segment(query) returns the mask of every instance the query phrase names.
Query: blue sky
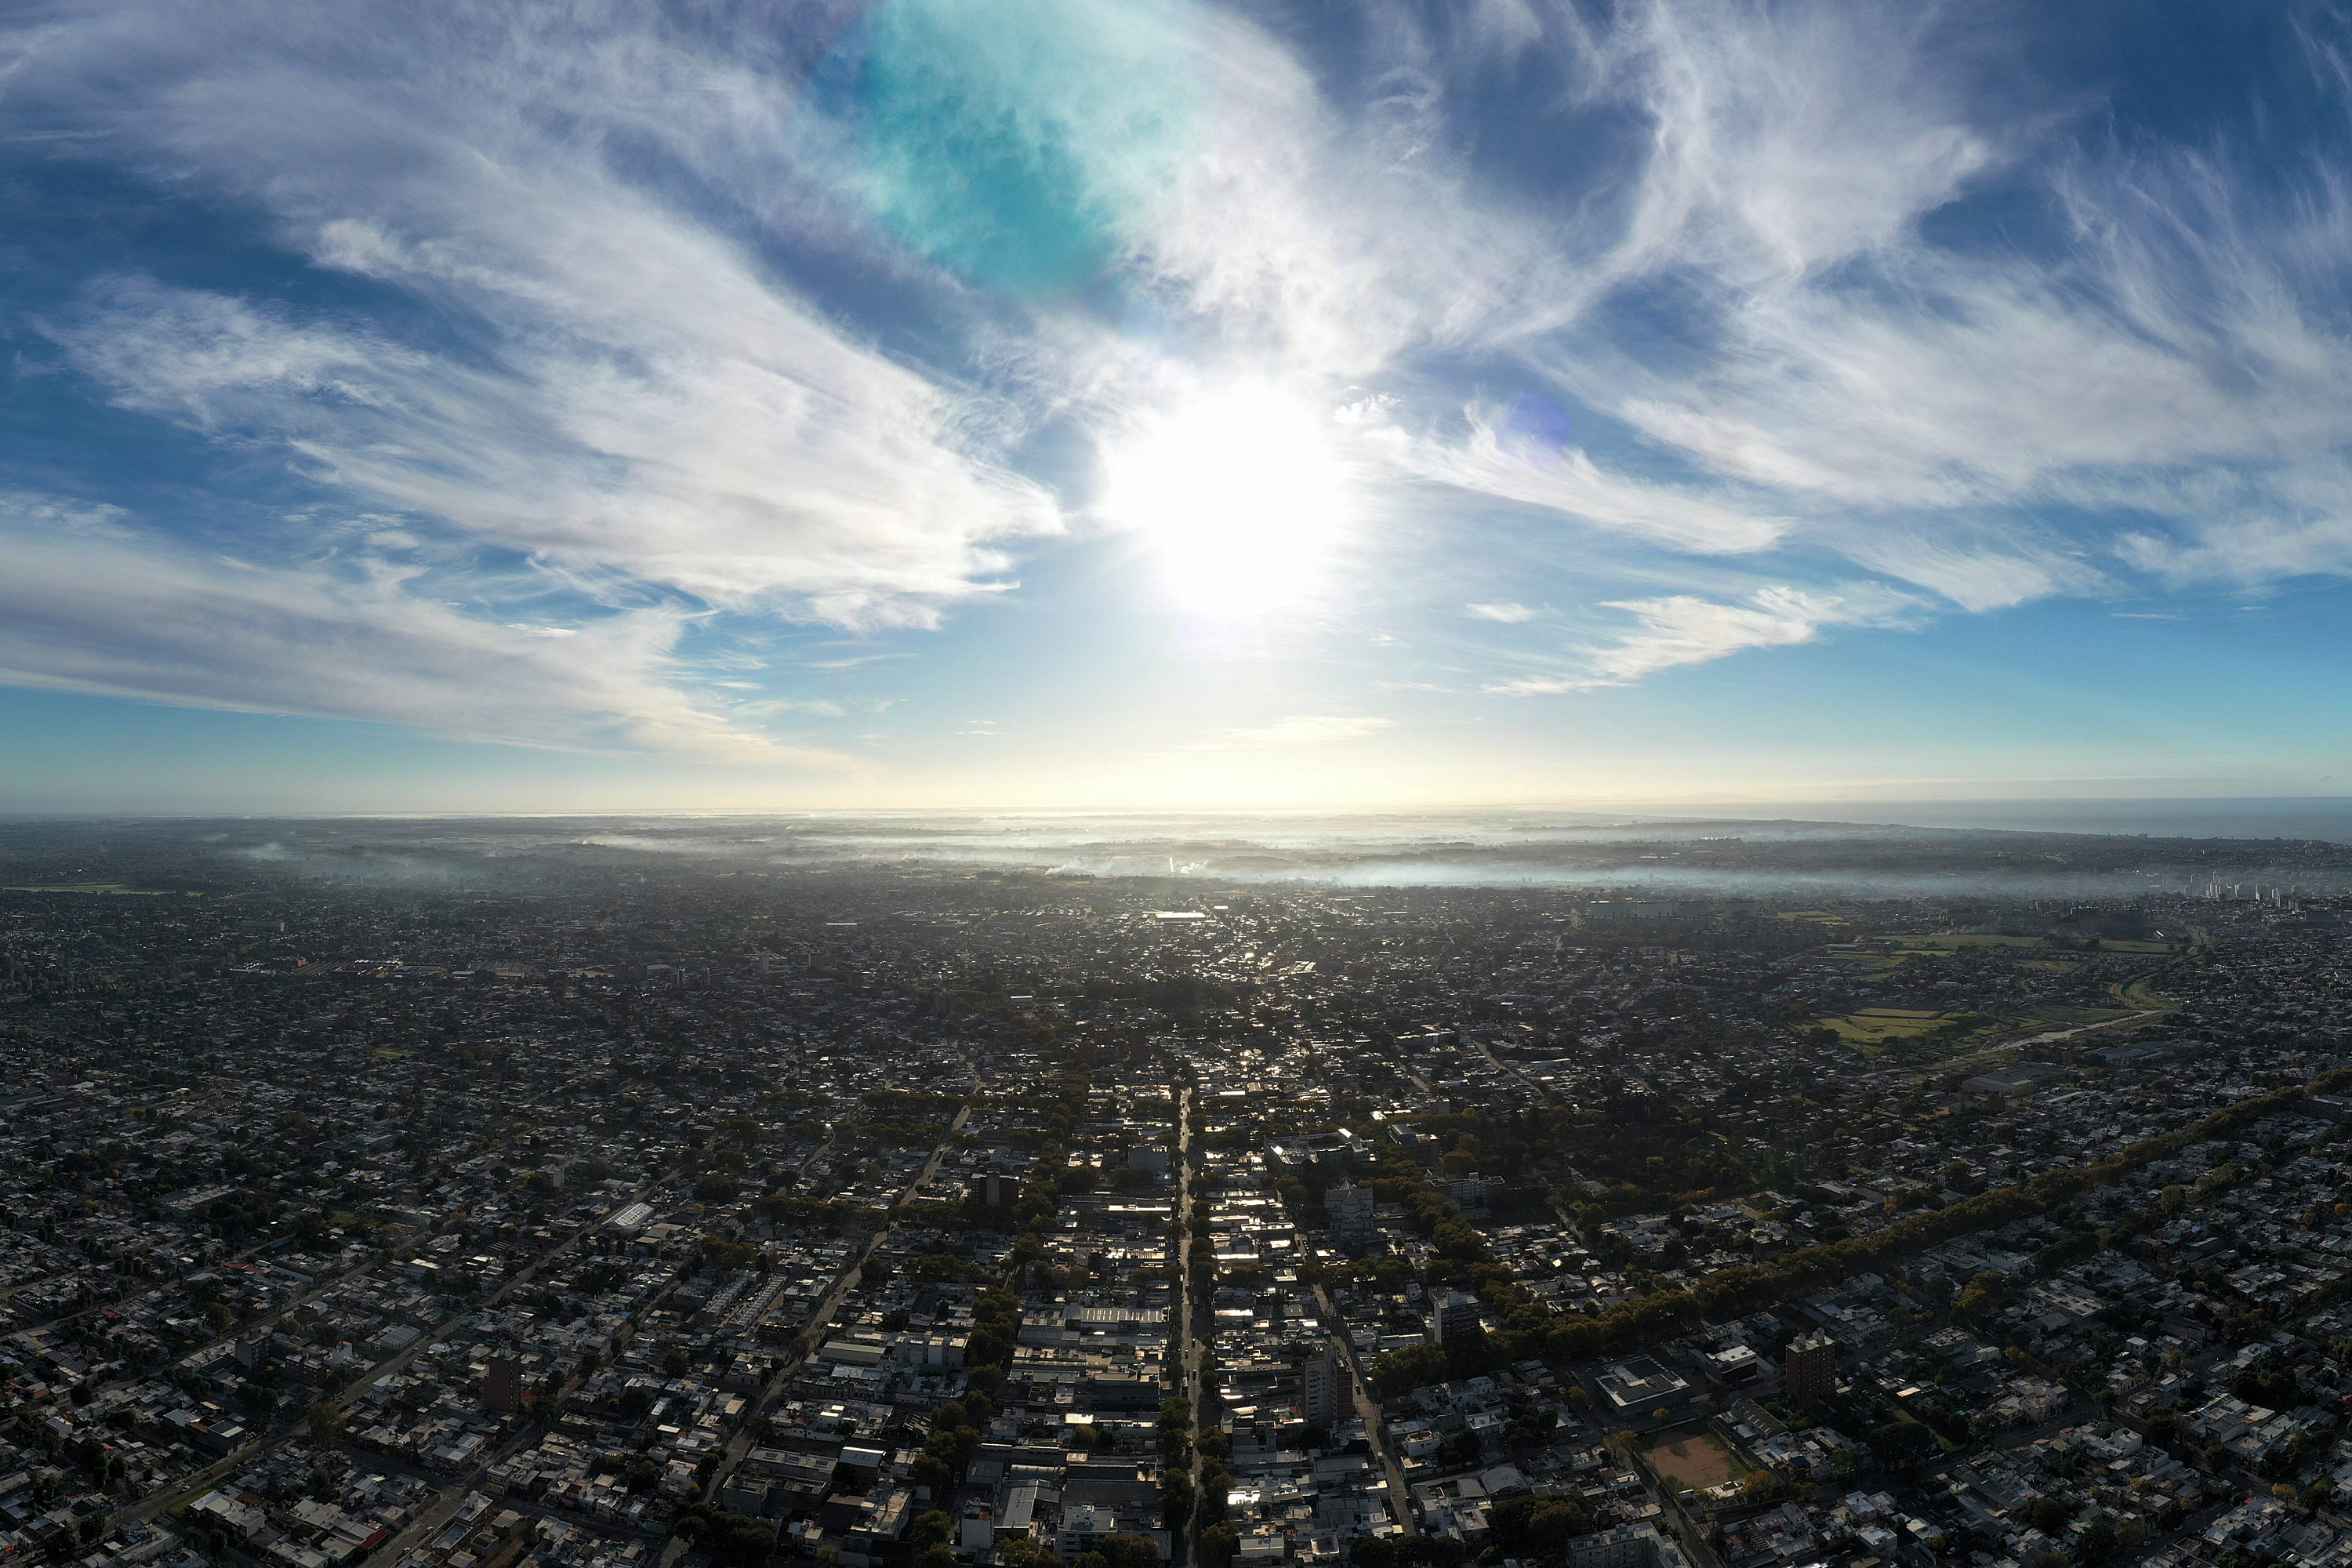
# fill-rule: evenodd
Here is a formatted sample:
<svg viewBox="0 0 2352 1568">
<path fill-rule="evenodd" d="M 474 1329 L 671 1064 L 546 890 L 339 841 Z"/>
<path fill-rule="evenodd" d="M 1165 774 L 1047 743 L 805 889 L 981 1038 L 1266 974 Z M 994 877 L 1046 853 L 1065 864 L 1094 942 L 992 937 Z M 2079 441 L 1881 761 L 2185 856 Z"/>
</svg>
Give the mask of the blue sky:
<svg viewBox="0 0 2352 1568">
<path fill-rule="evenodd" d="M 1645 3 L 1209 4 L 1181 0 L 905 0 L 804 5 L 221 2 L 19 6 L 0 34 L 0 810 L 292 810 L 1270 805 L 2343 794 L 2352 774 L 2342 690 L 2352 566 L 2351 27 L 2324 5 Z"/>
</svg>

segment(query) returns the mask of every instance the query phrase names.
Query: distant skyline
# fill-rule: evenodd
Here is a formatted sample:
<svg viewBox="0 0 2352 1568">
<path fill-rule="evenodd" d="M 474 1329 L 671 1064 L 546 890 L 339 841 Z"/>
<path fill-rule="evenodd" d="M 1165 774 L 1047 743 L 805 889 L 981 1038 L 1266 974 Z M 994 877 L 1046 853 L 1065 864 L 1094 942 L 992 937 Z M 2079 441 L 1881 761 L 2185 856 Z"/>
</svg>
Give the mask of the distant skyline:
<svg viewBox="0 0 2352 1568">
<path fill-rule="evenodd" d="M 0 22 L 0 812 L 641 811 L 964 807 L 1234 808 L 2315 798 L 2352 795 L 2352 29 L 2336 5 L 1403 1 L 898 0 L 756 5 L 45 0 Z"/>
</svg>

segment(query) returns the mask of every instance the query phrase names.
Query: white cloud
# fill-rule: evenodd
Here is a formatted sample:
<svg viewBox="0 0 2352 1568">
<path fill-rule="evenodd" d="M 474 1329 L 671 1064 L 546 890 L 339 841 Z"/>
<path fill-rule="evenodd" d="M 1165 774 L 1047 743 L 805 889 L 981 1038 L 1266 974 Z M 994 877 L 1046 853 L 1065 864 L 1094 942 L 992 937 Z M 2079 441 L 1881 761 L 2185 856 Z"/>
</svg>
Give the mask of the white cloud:
<svg viewBox="0 0 2352 1568">
<path fill-rule="evenodd" d="M 2131 563 L 2178 587 L 2214 584 L 2245 586 L 2304 576 L 2352 576 L 2352 511 L 2312 518 L 2244 517 L 2217 519 L 2200 523 L 2189 540 L 2145 531 L 2127 533 L 2117 542 L 2118 552 Z"/>
<path fill-rule="evenodd" d="M 1896 9 L 1807 1 L 1767 7 L 1725 0 L 1646 0 L 1599 43 L 1607 90 L 1630 90 L 1653 118 L 1654 135 L 1619 261 L 1628 270 L 1697 262 L 1742 285 L 1790 279 L 1905 238 L 1916 216 L 1957 195 L 1969 181 L 2012 155 L 2033 121 L 2009 116 L 1995 128 L 1971 121 L 1941 30 L 1949 14 L 1938 6 Z"/>
<path fill-rule="evenodd" d="M 719 227 L 624 164 L 622 142 L 668 110 L 706 160 L 726 162 L 727 95 L 743 70 L 665 30 L 651 12 L 616 5 L 585 29 L 553 7 L 522 8 L 506 21 L 458 6 L 333 26 L 310 8 L 248 0 L 195 19 L 167 6 L 121 5 L 54 26 L 17 78 L 21 95 L 61 100 L 116 142 L 187 183 L 265 205 L 288 240 L 322 266 L 409 296 L 431 313 L 374 312 L 375 320 L 435 323 L 404 338 L 239 299 L 122 279 L 50 329 L 121 403 L 211 429 L 284 442 L 310 469 L 362 499 L 524 552 L 593 582 L 618 578 L 677 589 L 712 603 L 851 626 L 929 623 L 1004 566 L 991 542 L 1058 527 L 1050 498 L 987 458 L 1004 411 L 919 374 L 837 330 Z M 706 64 L 723 106 L 704 103 L 693 79 Z M 732 181 L 757 189 L 759 169 L 736 165 Z"/>
<path fill-rule="evenodd" d="M 1171 291 L 1219 352 L 1279 363 L 1302 382 L 1337 386 L 1381 372 L 1416 350 L 1482 342 L 1503 322 L 1580 287 L 1577 250 L 1559 216 L 1479 193 L 1448 120 L 1443 53 L 1413 26 L 1394 26 L 1369 42 L 1367 89 L 1343 109 L 1319 89 L 1313 68 L 1265 30 L 1203 10 L 1199 66 L 1210 98 L 1202 147 L 1136 248 L 1142 266 Z"/>
<path fill-rule="evenodd" d="M 1745 604 L 1727 604 L 1685 594 L 1612 603 L 1603 607 L 1627 611 L 1637 624 L 1614 642 L 1585 648 L 1580 669 L 1558 675 L 1524 677 L 1486 687 L 1494 694 L 1520 696 L 1558 693 L 1630 683 L 1667 669 L 1711 661 L 1748 649 L 1792 646 L 1814 641 L 1825 627 L 1846 626 L 1891 626 L 1905 625 L 1917 602 L 1881 584 L 1849 584 L 1833 593 L 1772 585 L 1755 592 Z"/>
<path fill-rule="evenodd" d="M 1464 605 L 1464 613 L 1470 617 L 1508 625 L 1523 624 L 1536 618 L 1538 612 L 1524 605 L 1514 603 L 1473 603 Z"/>
<path fill-rule="evenodd" d="M 1409 474 L 1474 492 L 1550 510 L 1607 531 L 1630 534 L 1671 549 L 1716 553 L 1740 553 L 1768 549 L 1780 540 L 1789 520 L 1755 515 L 1721 492 L 1649 483 L 1604 471 L 1580 449 L 1556 452 L 1516 446 L 1504 438 L 1492 418 L 1474 409 L 1471 432 L 1463 441 L 1451 445 L 1409 436 L 1392 426 L 1368 427 L 1363 439 Z"/>
<path fill-rule="evenodd" d="M 560 639 L 463 616 L 382 583 L 341 584 L 316 574 L 192 554 L 133 531 L 114 515 L 25 497 L 0 498 L 0 683 L 138 698 L 178 705 L 394 723 L 455 736 L 551 746 L 638 748 L 715 760 L 834 767 L 846 759 L 752 733 L 679 689 L 672 652 L 682 626 L 675 614 L 648 610 L 603 617 Z"/>
<path fill-rule="evenodd" d="M 2034 89 L 1965 5 L 1640 0 L 1601 14 L 1565 0 L 1361 5 L 1356 47 L 1318 58 L 1225 8 L 1139 8 L 1132 44 L 1204 96 L 1183 163 L 1082 170 L 1138 210 L 1119 227 L 1140 333 L 1072 306 L 994 301 L 881 240 L 836 167 L 844 134 L 793 88 L 814 38 L 856 8 L 677 12 L 636 0 L 493 7 L 436 0 L 349 14 L 289 0 L 117 1 L 53 8 L 11 75 L 15 99 L 199 194 L 258 206 L 288 246 L 383 305 L 362 315 L 117 279 L 47 325 L 116 401 L 289 459 L 390 516 L 380 534 L 511 548 L 537 573 L 626 604 L 668 595 L 856 627 L 921 624 L 998 583 L 1013 542 L 1061 525 L 1053 498 L 1002 465 L 1033 418 L 1108 430 L 1137 405 L 1276 363 L 1307 398 L 1376 411 L 1344 439 L 1388 473 L 1549 512 L 1627 542 L 1688 554 L 1785 553 L 1784 578 L 1831 553 L 1976 614 L 2047 595 L 2352 573 L 2352 348 L 2340 330 L 2340 264 L 2352 248 L 2352 175 L 2327 160 L 2267 202 L 2215 154 L 2055 151 L 2071 104 Z M 1510 689 L 1569 689 L 1927 613 L 1922 600 L 1872 611 L 1853 587 L 1773 587 L 1742 600 L 1644 586 L 1628 637 Z M 1406 410 L 1459 407 L 1465 367 L 1501 348 L 1614 428 L 1622 459 L 1513 445 L 1482 412 L 1458 441 L 1408 433 Z M 907 360 L 841 326 L 779 274 L 809 258 L 942 321 L 940 350 L 1022 386 L 1019 408 Z M 1958 249 L 1928 238 L 1927 219 L 1997 179 L 2056 223 L 2032 242 Z M 1538 193 L 1530 158 L 1487 184 L 1489 68 L 1514 72 L 1514 109 L 1564 184 Z M 1110 114 L 1103 81 L 1043 83 L 1039 115 Z M 1124 26 L 1118 0 L 1069 0 L 1069 13 Z M 1571 610 L 1565 589 L 1513 584 L 1512 591 Z M 1490 604 L 1461 613 L 1511 625 L 1526 607 Z"/>
<path fill-rule="evenodd" d="M 2298 469 L 2352 443 L 2352 353 L 2335 323 L 2342 254 L 2352 245 L 2352 174 L 2323 164 L 2284 195 L 2252 197 L 2248 172 L 2189 149 L 2057 156 L 2035 145 L 2055 114 L 2002 118 L 1970 100 L 1975 60 L 1950 43 L 1949 9 L 1897 13 L 1824 4 L 1730 7 L 1696 1 L 1646 8 L 1643 26 L 1608 37 L 1613 74 L 1654 118 L 1658 141 L 1619 253 L 1628 276 L 1670 271 L 1690 293 L 1695 339 L 1663 355 L 1608 348 L 1591 333 L 1529 343 L 1529 357 L 1581 395 L 1708 469 L 1734 494 L 1858 542 L 1865 531 L 1843 523 L 1891 510 L 1923 514 L 1854 558 L 1919 580 L 1972 610 L 2048 592 L 2098 592 L 2106 583 L 2079 551 L 2015 550 L 1969 515 L 1986 507 L 2067 507 L 2089 512 L 2087 550 L 2105 549 L 2095 515 L 2123 508 L 2155 510 L 2198 534 L 2217 489 L 2277 514 Z M 1927 241 L 1919 221 L 1981 175 L 2018 177 L 2063 215 L 2066 244 L 1958 251 Z M 2260 571 L 2277 540 L 2259 530 L 2242 560 Z"/>
<path fill-rule="evenodd" d="M 1940 528 L 1873 521 L 1870 524 L 1824 532 L 1843 553 L 1862 565 L 1929 589 L 1967 611 L 1978 614 L 2060 594 L 2089 595 L 2107 590 L 2111 579 L 2042 531 L 1996 525 L 1972 526 L 1965 520 L 1943 520 Z"/>
<path fill-rule="evenodd" d="M 1176 748 L 1187 751 L 1257 750 L 1322 744 L 1361 738 L 1392 727 L 1396 721 L 1386 718 L 1310 715 L 1294 715 L 1260 726 L 1226 729 L 1211 732 Z"/>
<path fill-rule="evenodd" d="M 1979 613 L 2051 595 L 2107 595 L 2137 571 L 2178 586 L 2351 574 L 2352 340 L 2343 332 L 2342 258 L 2352 249 L 2352 167 L 2332 148 L 2289 168 L 2248 166 L 2225 151 L 2084 139 L 2070 152 L 2055 134 L 2084 103 L 2042 94 L 1963 5 L 1891 10 L 1812 0 L 1771 6 L 1654 0 L 1598 32 L 1549 7 L 1542 47 L 1586 101 L 1633 105 L 1653 131 L 1622 204 L 1586 209 L 1614 234 L 1584 285 L 1498 329 L 1554 384 L 1698 468 L 1705 479 L 1664 488 L 1560 464 L 1538 494 L 1525 455 L 1474 437 L 1459 452 L 1414 451 L 1414 470 L 1697 552 L 1736 548 L 1744 526 L 1769 533 L 1755 542 L 1822 546 Z M 2058 218 L 2035 243 L 1955 247 L 1927 237 L 1922 223 L 1948 202 L 1995 178 Z M 1673 318 L 1612 313 L 1625 285 L 1669 294 Z M 1512 29 L 1505 52 L 1535 47 Z"/>
</svg>

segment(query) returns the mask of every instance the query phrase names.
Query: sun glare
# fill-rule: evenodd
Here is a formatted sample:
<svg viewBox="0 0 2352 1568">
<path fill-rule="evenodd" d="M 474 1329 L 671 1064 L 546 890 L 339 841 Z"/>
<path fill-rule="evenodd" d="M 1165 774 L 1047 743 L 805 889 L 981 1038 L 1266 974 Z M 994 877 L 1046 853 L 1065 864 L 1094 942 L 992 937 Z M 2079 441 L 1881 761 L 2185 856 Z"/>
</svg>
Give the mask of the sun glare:
<svg viewBox="0 0 2352 1568">
<path fill-rule="evenodd" d="M 1244 614 L 1297 599 L 1313 587 L 1340 525 L 1346 497 L 1345 475 L 1326 421 L 1301 402 L 1268 386 L 1244 386 L 1198 398 L 1143 424 L 1108 455 L 1103 510 L 1143 537 L 1172 596 L 1192 609 Z"/>
</svg>

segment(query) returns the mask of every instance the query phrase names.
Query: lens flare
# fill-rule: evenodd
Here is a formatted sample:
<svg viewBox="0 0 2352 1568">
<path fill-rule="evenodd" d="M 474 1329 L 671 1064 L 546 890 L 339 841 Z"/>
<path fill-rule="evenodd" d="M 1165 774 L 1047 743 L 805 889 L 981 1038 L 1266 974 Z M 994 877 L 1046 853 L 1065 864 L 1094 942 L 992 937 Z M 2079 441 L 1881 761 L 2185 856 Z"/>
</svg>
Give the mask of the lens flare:
<svg viewBox="0 0 2352 1568">
<path fill-rule="evenodd" d="M 1244 385 L 1195 398 L 1143 423 L 1107 455 L 1103 512 L 1144 538 L 1169 594 L 1191 610 L 1218 614 L 1247 614 L 1297 600 L 1315 588 L 1344 521 L 1348 481 L 1328 420 L 1293 395 L 1265 385 Z"/>
</svg>

